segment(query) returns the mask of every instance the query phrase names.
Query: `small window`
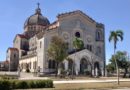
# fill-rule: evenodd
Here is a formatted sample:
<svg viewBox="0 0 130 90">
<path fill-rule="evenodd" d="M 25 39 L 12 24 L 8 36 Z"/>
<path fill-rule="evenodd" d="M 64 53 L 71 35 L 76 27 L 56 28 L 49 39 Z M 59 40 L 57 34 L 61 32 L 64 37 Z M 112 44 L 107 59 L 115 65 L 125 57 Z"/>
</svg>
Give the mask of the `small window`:
<svg viewBox="0 0 130 90">
<path fill-rule="evenodd" d="M 80 34 L 81 33 L 77 32 L 75 34 L 76 37 L 80 38 Z"/>
<path fill-rule="evenodd" d="M 96 40 L 101 40 L 101 31 L 98 30 L 96 33 Z"/>
<path fill-rule="evenodd" d="M 92 45 L 87 45 L 87 49 L 90 51 L 92 51 Z"/>
<path fill-rule="evenodd" d="M 40 40 L 40 49 L 42 46 L 42 42 Z"/>
<path fill-rule="evenodd" d="M 16 54 L 14 54 L 14 58 L 16 58 Z"/>
</svg>

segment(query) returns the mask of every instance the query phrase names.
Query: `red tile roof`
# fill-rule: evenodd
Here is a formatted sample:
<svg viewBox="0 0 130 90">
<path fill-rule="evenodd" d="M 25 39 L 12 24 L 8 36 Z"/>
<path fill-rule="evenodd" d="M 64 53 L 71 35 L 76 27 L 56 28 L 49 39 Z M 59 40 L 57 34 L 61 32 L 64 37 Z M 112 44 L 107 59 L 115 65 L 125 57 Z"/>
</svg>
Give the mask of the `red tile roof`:
<svg viewBox="0 0 130 90">
<path fill-rule="evenodd" d="M 6 64 L 9 64 L 9 61 L 7 60 L 2 63 Z"/>
<path fill-rule="evenodd" d="M 18 51 L 18 49 L 16 48 L 10 48 L 12 47 L 8 48 L 8 50 L 14 51 Z"/>
<path fill-rule="evenodd" d="M 27 38 L 25 35 L 21 34 L 16 34 L 21 38 Z"/>
</svg>

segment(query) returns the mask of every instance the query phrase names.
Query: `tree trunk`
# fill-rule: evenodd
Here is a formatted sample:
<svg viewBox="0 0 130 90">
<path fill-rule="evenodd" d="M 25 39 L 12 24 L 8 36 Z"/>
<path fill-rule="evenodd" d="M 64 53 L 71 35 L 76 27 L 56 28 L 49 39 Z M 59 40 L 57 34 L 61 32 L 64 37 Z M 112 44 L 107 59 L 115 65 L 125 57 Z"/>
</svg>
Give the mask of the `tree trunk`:
<svg viewBox="0 0 130 90">
<path fill-rule="evenodd" d="M 115 60 L 115 64 L 116 64 L 116 70 L 117 70 L 117 84 L 119 85 L 121 83 L 119 82 L 119 68 L 118 68 L 118 64 L 116 58 L 115 58 L 115 47 L 114 47 L 114 60 Z M 114 45 L 115 46 L 115 45 Z"/>
<path fill-rule="evenodd" d="M 58 70 L 58 61 L 56 64 L 56 70 L 55 75 L 57 78 Z"/>
</svg>

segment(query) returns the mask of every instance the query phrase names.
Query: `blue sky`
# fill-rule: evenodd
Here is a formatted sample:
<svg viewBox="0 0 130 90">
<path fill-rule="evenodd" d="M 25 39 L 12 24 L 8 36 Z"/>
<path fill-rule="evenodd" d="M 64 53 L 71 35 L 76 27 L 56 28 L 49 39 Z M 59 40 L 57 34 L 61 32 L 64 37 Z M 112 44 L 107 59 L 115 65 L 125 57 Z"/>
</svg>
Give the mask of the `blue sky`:
<svg viewBox="0 0 130 90">
<path fill-rule="evenodd" d="M 51 23 L 52 22 L 56 20 L 56 16 L 60 13 L 68 12 L 70 11 L 77 10 L 81 10 L 85 13 L 91 17 L 95 20 L 99 22 L 101 22 L 105 24 L 106 46 L 106 57 L 107 63 L 113 52 L 113 44 L 108 42 L 108 39 L 110 31 L 113 30 L 122 29 L 124 33 L 124 41 L 120 43 L 119 41 L 117 48 L 119 50 L 125 51 L 124 50 L 130 53 L 130 46 L 129 48 L 130 42 L 130 38 L 129 40 L 130 32 L 130 0 L 1 0 L 0 5 L 0 45 L 0 60 L 5 60 L 6 58 L 6 52 L 7 48 L 12 46 L 13 44 L 13 40 L 16 34 L 24 32 L 23 31 L 23 26 L 26 19 L 28 17 L 33 14 L 34 14 L 37 2 L 41 3 L 40 4 L 40 7 L 44 16 L 48 17 Z"/>
</svg>

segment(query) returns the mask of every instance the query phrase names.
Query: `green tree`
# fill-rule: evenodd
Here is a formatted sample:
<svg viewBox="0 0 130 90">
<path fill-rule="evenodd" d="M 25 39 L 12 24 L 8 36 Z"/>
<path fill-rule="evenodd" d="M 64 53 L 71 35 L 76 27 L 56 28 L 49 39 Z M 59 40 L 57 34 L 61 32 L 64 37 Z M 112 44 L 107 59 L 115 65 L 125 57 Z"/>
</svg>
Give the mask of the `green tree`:
<svg viewBox="0 0 130 90">
<path fill-rule="evenodd" d="M 56 66 L 56 75 L 57 77 L 58 69 L 59 69 L 60 71 L 62 62 L 68 55 L 67 51 L 68 49 L 68 44 L 61 38 L 57 36 L 53 36 L 51 40 L 51 42 L 48 48 L 48 51 L 47 49 L 49 59 L 54 60 L 55 60 L 57 65 Z"/>
<path fill-rule="evenodd" d="M 117 46 L 117 43 L 120 39 L 122 42 L 123 38 L 123 32 L 120 30 L 116 30 L 118 31 L 111 31 L 110 34 L 109 38 L 109 42 L 113 41 L 114 43 L 114 56 L 115 54 Z M 117 73 L 118 82 L 117 80 L 118 84 L 119 86 L 119 69 L 117 63 L 116 58 L 114 59 L 115 61 Z"/>
<path fill-rule="evenodd" d="M 111 63 L 109 63 L 106 67 L 108 73 L 113 73 L 115 70 L 115 64 Z"/>
<path fill-rule="evenodd" d="M 112 56 L 111 60 L 110 58 L 110 61 L 113 66 L 113 63 L 115 67 L 114 57 L 116 58 L 118 65 L 119 68 L 123 70 L 124 68 L 124 73 L 123 77 L 126 77 L 127 72 L 128 74 L 128 69 L 130 66 L 130 61 L 129 61 L 127 56 L 126 53 L 126 52 L 118 51 L 115 55 L 115 56 Z"/>
<path fill-rule="evenodd" d="M 84 43 L 81 38 L 75 37 L 74 41 L 73 42 L 74 49 L 79 50 L 84 48 Z"/>
</svg>

